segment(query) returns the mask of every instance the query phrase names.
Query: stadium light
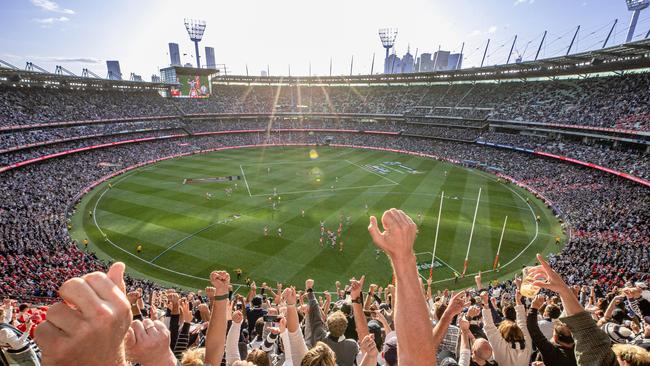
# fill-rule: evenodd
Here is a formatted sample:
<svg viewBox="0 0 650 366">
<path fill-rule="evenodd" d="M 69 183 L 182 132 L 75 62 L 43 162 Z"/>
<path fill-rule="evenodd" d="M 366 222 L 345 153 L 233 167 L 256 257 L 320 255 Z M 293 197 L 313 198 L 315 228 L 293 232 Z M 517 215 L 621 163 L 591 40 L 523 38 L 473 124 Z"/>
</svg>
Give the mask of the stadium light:
<svg viewBox="0 0 650 366">
<path fill-rule="evenodd" d="M 387 73 L 386 67 L 389 55 L 389 51 L 394 45 L 398 32 L 397 28 L 382 28 L 378 31 L 382 46 L 386 49 L 385 56 L 385 62 L 384 73 Z"/>
<path fill-rule="evenodd" d="M 202 39 L 206 26 L 206 22 L 201 20 L 184 19 L 184 23 L 187 31 L 190 38 L 195 44 L 195 52 L 196 56 L 197 68 L 201 68 L 200 64 L 199 43 Z"/>
<path fill-rule="evenodd" d="M 649 6 L 650 6 L 650 0 L 626 0 L 628 10 L 633 12 L 628 32 L 626 39 L 626 43 L 628 43 L 632 40 L 639 16 L 641 11 Z"/>
</svg>

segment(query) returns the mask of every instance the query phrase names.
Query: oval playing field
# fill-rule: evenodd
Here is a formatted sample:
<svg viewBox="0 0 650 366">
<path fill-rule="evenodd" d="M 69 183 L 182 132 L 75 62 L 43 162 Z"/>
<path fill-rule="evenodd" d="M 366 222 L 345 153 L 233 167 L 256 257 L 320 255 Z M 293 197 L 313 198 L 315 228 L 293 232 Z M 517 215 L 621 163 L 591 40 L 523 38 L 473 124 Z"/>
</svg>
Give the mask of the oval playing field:
<svg viewBox="0 0 650 366">
<path fill-rule="evenodd" d="M 320 290 L 334 288 L 334 282 L 365 274 L 368 281 L 385 284 L 391 280 L 390 265 L 386 256 L 376 251 L 367 232 L 368 215 L 379 215 L 391 207 L 402 208 L 420 226 L 415 248 L 422 276 L 429 276 L 442 193 L 444 192 L 435 259 L 432 275 L 439 288 L 460 286 L 472 279 L 454 281 L 454 272 L 462 273 L 475 211 L 476 220 L 468 257 L 468 275 L 482 270 L 488 279 L 503 276 L 520 270 L 522 265 L 533 262 L 535 253 L 557 251 L 556 237 L 563 239 L 560 224 L 544 204 L 527 191 L 487 173 L 423 157 L 376 150 L 322 147 L 274 147 L 235 149 L 171 159 L 130 171 L 101 184 L 81 200 L 72 219 L 71 236 L 83 247 L 84 238 L 89 240 L 88 248 L 100 257 L 124 261 L 131 273 L 176 285 L 198 288 L 204 287 L 210 270 L 221 269 L 229 270 L 235 283 L 242 284 L 249 277 L 259 283 L 302 284 L 306 278 L 316 279 Z M 500 252 L 500 272 L 491 272 L 506 216 L 507 220 Z M 234 273 L 238 268 L 244 272 L 239 280 Z M 141 254 L 136 251 L 138 244 L 143 248 Z"/>
</svg>

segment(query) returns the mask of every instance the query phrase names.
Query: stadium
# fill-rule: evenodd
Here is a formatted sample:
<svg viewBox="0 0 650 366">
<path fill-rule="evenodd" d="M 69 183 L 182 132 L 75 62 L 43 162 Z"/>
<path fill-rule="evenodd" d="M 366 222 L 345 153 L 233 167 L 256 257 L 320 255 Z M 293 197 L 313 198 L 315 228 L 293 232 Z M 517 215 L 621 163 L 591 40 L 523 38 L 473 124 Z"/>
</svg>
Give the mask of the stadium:
<svg viewBox="0 0 650 366">
<path fill-rule="evenodd" d="M 484 64 L 491 43 L 488 39 L 480 66 L 460 67 L 465 53 L 436 52 L 432 71 L 424 68 L 424 58 L 389 55 L 397 30 L 379 29 L 385 53 L 383 73 L 365 72 L 343 75 L 318 75 L 299 75 L 261 75 L 233 74 L 212 60 L 201 66 L 198 47 L 206 22 L 184 21 L 195 47 L 197 65 L 172 63 L 149 83 L 134 74 L 124 81 L 109 62 L 107 79 L 85 68 L 81 77 L 58 65 L 54 74 L 28 60 L 25 70 L 0 59 L 0 262 L 2 267 L 0 337 L 1 360 L 8 365 L 116 364 L 108 359 L 83 360 L 74 349 L 88 346 L 93 334 L 115 334 L 113 353 L 126 364 L 181 365 L 293 365 L 420 365 L 648 365 L 650 355 L 650 37 L 633 29 L 648 1 L 626 1 L 633 18 L 626 41 L 607 44 L 616 25 L 604 28 L 598 47 L 571 52 L 581 26 L 560 56 L 538 57 L 548 34 L 545 30 L 535 58 L 511 61 L 517 40 L 516 35 L 506 61 Z M 54 2 L 32 1 L 68 15 Z M 441 56 L 450 60 L 447 68 L 437 68 Z"/>
</svg>

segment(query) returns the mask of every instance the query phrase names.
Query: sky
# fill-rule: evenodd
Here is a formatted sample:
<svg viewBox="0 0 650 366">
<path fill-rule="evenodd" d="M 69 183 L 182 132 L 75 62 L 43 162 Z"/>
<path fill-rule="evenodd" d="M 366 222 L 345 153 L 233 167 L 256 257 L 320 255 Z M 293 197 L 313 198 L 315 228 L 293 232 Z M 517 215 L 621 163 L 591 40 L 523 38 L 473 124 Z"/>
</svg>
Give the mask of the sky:
<svg viewBox="0 0 650 366">
<path fill-rule="evenodd" d="M 623 0 L 333 0 L 324 1 L 304 0 L 174 0 L 0 0 L 0 58 L 23 69 L 28 60 L 52 72 L 58 64 L 79 75 L 84 67 L 106 77 L 106 60 L 119 60 L 124 78 L 134 72 L 146 80 L 169 64 L 168 42 L 179 43 L 182 62 L 194 62 L 194 47 L 184 27 L 184 18 L 205 20 L 208 24 L 199 51 L 204 56 L 204 46 L 214 47 L 218 64 L 225 64 L 229 74 L 245 75 L 247 65 L 250 75 L 258 75 L 268 67 L 272 75 L 299 75 L 308 75 L 310 62 L 312 75 L 328 75 L 331 60 L 334 75 L 349 74 L 353 57 L 353 74 L 369 74 L 375 54 L 374 73 L 383 70 L 384 51 L 378 36 L 378 28 L 395 27 L 398 31 L 394 50 L 400 57 L 409 49 L 413 55 L 440 49 L 458 52 L 465 41 L 463 67 L 479 66 L 488 38 L 490 42 L 485 64 L 505 64 L 515 33 L 519 37 L 511 60 L 522 54 L 525 60 L 534 58 L 544 30 L 549 31 L 539 57 L 551 57 L 565 53 L 577 26 L 582 25 L 573 50 L 582 51 L 600 47 L 615 19 L 619 19 L 608 45 L 618 44 L 624 41 L 631 15 Z M 635 39 L 643 38 L 650 28 L 650 8 L 641 13 Z"/>
</svg>

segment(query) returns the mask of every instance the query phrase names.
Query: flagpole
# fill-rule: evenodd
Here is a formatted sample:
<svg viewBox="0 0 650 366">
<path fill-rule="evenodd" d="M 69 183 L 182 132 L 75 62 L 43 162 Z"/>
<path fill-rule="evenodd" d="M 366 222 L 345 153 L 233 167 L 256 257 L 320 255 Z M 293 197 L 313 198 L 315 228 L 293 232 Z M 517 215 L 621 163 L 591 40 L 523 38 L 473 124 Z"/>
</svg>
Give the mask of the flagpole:
<svg viewBox="0 0 650 366">
<path fill-rule="evenodd" d="M 432 271 L 434 266 L 435 256 L 437 245 L 438 236 L 439 230 L 439 226 L 441 218 L 441 212 L 443 204 L 444 196 L 444 191 L 442 191 L 441 194 L 441 198 L 438 215 L 436 228 L 436 232 L 434 240 L 434 244 L 433 248 L 431 265 L 430 270 L 430 274 L 429 278 L 433 277 L 432 276 Z"/>
<path fill-rule="evenodd" d="M 493 270 L 495 270 L 497 268 L 498 264 L 500 251 L 503 239 L 508 216 L 506 214 L 505 218 L 501 234 L 496 255 L 493 266 Z"/>
<path fill-rule="evenodd" d="M 479 205 L 482 188 L 479 188 L 479 191 L 476 205 L 472 224 L 470 234 L 467 250 L 462 275 L 463 276 L 465 275 L 468 265 L 468 260 L 474 229 Z"/>
</svg>

